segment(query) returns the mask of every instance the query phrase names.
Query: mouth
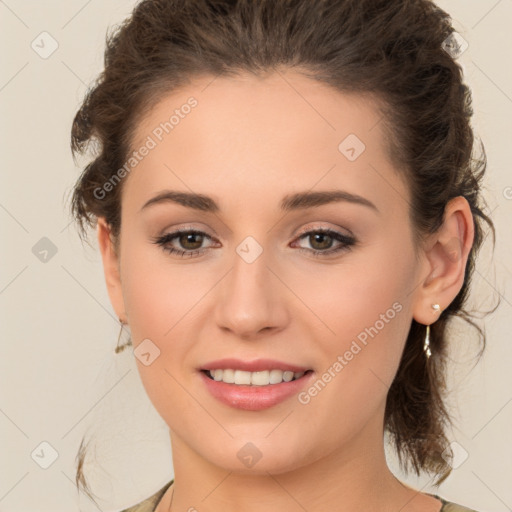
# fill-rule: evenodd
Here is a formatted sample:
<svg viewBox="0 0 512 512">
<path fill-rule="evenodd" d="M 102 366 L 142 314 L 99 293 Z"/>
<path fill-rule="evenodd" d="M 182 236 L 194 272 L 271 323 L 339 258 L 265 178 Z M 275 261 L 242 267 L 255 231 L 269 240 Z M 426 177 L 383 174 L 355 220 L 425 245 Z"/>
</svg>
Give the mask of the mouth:
<svg viewBox="0 0 512 512">
<path fill-rule="evenodd" d="M 252 372 L 238 369 L 227 368 L 225 369 L 217 369 L 201 370 L 208 378 L 217 382 L 223 382 L 227 384 L 233 384 L 237 386 L 271 386 L 294 381 L 301 379 L 305 375 L 313 372 L 313 370 L 294 372 L 290 370 L 272 369 Z"/>
<path fill-rule="evenodd" d="M 238 359 L 225 359 L 212 362 L 198 369 L 202 380 L 208 393 L 219 402 L 232 408 L 250 411 L 259 411 L 273 407 L 293 397 L 314 380 L 315 373 L 313 369 L 272 360 L 245 361 Z"/>
</svg>

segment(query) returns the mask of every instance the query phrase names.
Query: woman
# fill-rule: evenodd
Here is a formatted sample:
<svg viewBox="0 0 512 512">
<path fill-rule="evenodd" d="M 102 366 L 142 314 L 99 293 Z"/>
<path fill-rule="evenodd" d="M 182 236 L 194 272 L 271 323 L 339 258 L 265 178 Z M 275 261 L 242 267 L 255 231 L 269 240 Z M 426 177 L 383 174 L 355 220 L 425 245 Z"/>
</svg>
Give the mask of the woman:
<svg viewBox="0 0 512 512">
<path fill-rule="evenodd" d="M 88 94 L 72 125 L 72 149 L 79 154 L 92 141 L 98 150 L 75 187 L 72 208 L 84 236 L 86 224 L 96 225 L 109 297 L 121 323 L 129 327 L 138 368 L 147 394 L 170 430 L 175 479 L 130 511 L 374 510 L 412 512 L 466 511 L 470 509 L 405 485 L 388 468 L 384 453 L 384 434 L 390 435 L 403 468 L 435 475 L 438 484 L 450 473 L 452 452 L 444 429 L 450 420 L 443 401 L 447 328 L 450 318 L 465 315 L 463 310 L 485 221 L 479 183 L 485 170 L 485 157 L 472 159 L 471 97 L 456 59 L 456 42 L 448 15 L 429 1 L 349 0 L 145 0 L 107 42 L 104 72 Z M 76 483 L 85 484 L 80 460 Z"/>
</svg>

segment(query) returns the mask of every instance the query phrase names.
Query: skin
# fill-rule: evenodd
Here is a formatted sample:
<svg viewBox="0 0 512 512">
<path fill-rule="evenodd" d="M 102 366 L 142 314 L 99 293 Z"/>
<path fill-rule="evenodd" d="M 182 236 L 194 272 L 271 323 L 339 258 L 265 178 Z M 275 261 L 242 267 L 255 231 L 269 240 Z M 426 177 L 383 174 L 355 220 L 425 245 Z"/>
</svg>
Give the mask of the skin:
<svg viewBox="0 0 512 512">
<path fill-rule="evenodd" d="M 369 510 L 412 512 L 439 512 L 441 502 L 402 483 L 389 471 L 384 454 L 382 425 L 387 391 L 394 378 L 412 319 L 424 324 L 434 323 L 439 315 L 430 306 L 437 302 L 444 310 L 462 288 L 468 253 L 473 242 L 473 222 L 468 202 L 459 196 L 448 203 L 443 226 L 420 247 L 415 244 L 408 214 L 409 188 L 389 158 L 377 102 L 359 95 L 341 93 L 288 69 L 259 78 L 246 74 L 228 78 L 201 77 L 164 98 L 138 122 L 132 149 L 139 148 L 156 127 L 193 95 L 199 103 L 128 175 L 123 186 L 121 242 L 116 254 L 105 219 L 98 219 L 98 238 L 110 300 L 118 316 L 130 324 L 134 349 L 147 338 L 159 348 L 160 354 L 148 367 L 135 358 L 147 395 L 170 429 L 176 483 L 167 491 L 156 511 L 167 511 L 173 486 L 172 510 L 230 511 Z M 305 406 L 294 396 L 271 408 L 258 412 L 233 409 L 210 396 L 197 370 L 206 362 L 227 357 L 244 359 L 273 358 L 314 369 L 314 381 L 350 348 L 352 341 L 398 301 L 402 310 Z M 338 189 L 362 196 L 376 205 L 378 212 L 364 205 L 342 201 L 285 214 L 278 208 L 282 198 L 290 193 Z M 199 193 L 213 197 L 221 209 L 216 213 L 196 211 L 168 201 L 141 210 L 144 203 L 165 189 Z M 171 245 L 182 250 L 204 249 L 204 253 L 186 259 L 167 253 L 151 239 L 181 227 L 197 229 L 210 236 L 190 242 L 176 237 Z M 310 252 L 340 246 L 340 242 L 297 236 L 301 229 L 329 228 L 356 237 L 356 244 L 334 255 L 315 257 Z M 353 163 L 337 149 L 348 134 L 356 134 L 367 148 Z M 249 235 L 263 248 L 263 253 L 249 265 L 235 249 Z M 245 468 L 236 454 L 249 441 L 263 454 L 253 468 Z"/>
</svg>

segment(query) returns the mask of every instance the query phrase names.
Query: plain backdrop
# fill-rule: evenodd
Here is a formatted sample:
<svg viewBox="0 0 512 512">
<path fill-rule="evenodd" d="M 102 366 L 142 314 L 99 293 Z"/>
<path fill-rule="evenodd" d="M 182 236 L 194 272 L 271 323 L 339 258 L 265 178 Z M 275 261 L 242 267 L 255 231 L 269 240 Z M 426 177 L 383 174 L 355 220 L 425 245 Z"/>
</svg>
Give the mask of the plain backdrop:
<svg viewBox="0 0 512 512">
<path fill-rule="evenodd" d="M 140 501 L 156 491 L 173 476 L 170 446 L 166 425 L 153 408 L 142 387 L 131 350 L 114 355 L 119 325 L 106 291 L 95 232 L 91 232 L 92 248 L 82 245 L 68 211 L 67 197 L 81 169 L 72 160 L 69 146 L 71 122 L 89 84 L 102 69 L 106 28 L 122 21 L 136 3 L 132 1 L 69 0 L 65 1 L 1 0 L 0 5 L 0 32 L 2 55 L 0 82 L 1 155 L 0 220 L 2 243 L 0 274 L 1 341 L 0 380 L 0 512 L 116 511 Z M 512 351 L 510 318 L 512 313 L 511 262 L 512 177 L 509 158 L 512 111 L 512 80 L 509 53 L 512 43 L 512 2 L 508 0 L 442 0 L 438 4 L 452 15 L 456 29 L 470 45 L 459 58 L 473 92 L 475 133 L 484 141 L 489 159 L 485 193 L 497 230 L 497 244 L 493 255 L 491 243 L 485 245 L 475 274 L 472 302 L 477 309 L 489 308 L 501 295 L 501 308 L 484 320 L 489 343 L 480 364 L 473 366 L 478 343 L 475 331 L 454 323 L 448 381 L 450 390 L 449 403 L 457 426 L 450 435 L 457 454 L 455 470 L 437 491 L 441 496 L 484 512 L 512 511 Z M 77 491 L 74 483 L 78 445 L 84 434 L 90 442 L 85 473 L 98 500 L 99 508 Z M 430 478 L 401 475 L 391 452 L 388 461 L 399 478 L 427 492 L 433 489 Z"/>
</svg>

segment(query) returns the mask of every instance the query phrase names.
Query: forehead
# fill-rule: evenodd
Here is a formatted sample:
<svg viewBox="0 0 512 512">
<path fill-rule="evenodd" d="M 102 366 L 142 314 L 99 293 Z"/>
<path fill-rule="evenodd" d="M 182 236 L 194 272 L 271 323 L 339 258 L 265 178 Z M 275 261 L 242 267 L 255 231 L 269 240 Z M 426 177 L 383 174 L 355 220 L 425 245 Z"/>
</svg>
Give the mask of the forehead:
<svg viewBox="0 0 512 512">
<path fill-rule="evenodd" d="M 293 189 L 302 190 L 315 187 L 323 189 L 343 187 L 354 192 L 362 187 L 370 190 L 375 200 L 379 190 L 390 186 L 403 196 L 404 188 L 388 157 L 388 149 L 383 132 L 382 116 L 377 100 L 369 95 L 341 92 L 293 71 L 279 71 L 262 78 L 247 74 L 234 77 L 202 77 L 165 96 L 139 121 L 132 139 L 132 150 L 136 151 L 145 146 L 152 148 L 132 168 L 125 187 L 131 191 L 128 195 L 139 202 L 164 188 L 210 193 L 214 190 L 221 198 L 224 193 L 240 206 L 247 205 L 247 199 L 262 194 L 269 200 L 276 202 Z"/>
<path fill-rule="evenodd" d="M 271 135 L 277 143 L 282 142 L 287 135 L 302 135 L 312 141 L 317 137 L 332 136 L 335 140 L 350 129 L 375 143 L 381 134 L 379 129 L 374 130 L 382 119 L 377 98 L 369 93 L 340 92 L 324 83 L 310 79 L 297 71 L 282 70 L 261 77 L 245 73 L 231 77 L 215 77 L 207 76 L 193 79 L 190 84 L 163 96 L 150 111 L 142 113 L 132 138 L 132 144 L 134 148 L 141 144 L 147 135 L 153 133 L 157 139 L 164 138 L 172 131 L 174 138 L 178 140 L 180 132 L 186 133 L 186 124 L 195 123 L 194 129 L 203 128 L 197 135 L 204 142 L 215 141 L 217 136 L 222 137 L 230 130 L 243 136 L 249 124 L 252 137 Z M 171 126 L 159 134 L 158 126 L 170 121 Z M 193 119 L 187 123 L 181 122 L 188 117 Z M 211 130 L 213 124 L 218 130 Z M 200 136 L 207 132 L 208 137 Z M 286 127 L 286 133 L 281 130 Z"/>
</svg>

